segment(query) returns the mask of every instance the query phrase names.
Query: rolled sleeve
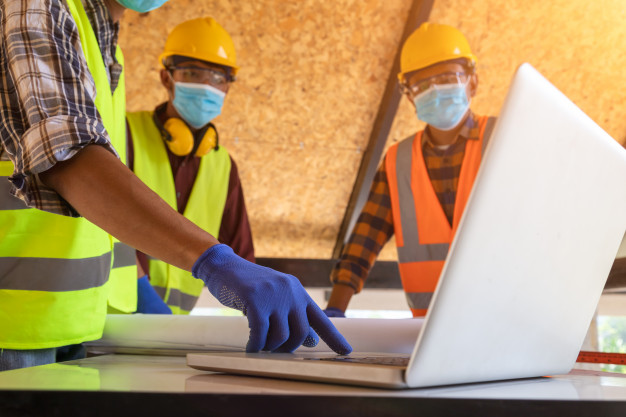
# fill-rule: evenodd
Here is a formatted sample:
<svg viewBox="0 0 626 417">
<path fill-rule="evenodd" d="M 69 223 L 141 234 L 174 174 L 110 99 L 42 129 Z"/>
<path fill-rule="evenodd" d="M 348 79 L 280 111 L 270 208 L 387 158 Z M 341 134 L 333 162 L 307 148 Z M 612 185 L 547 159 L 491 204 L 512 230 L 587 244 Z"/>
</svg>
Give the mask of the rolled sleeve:
<svg viewBox="0 0 626 417">
<path fill-rule="evenodd" d="M 46 171 L 54 166 L 58 162 L 69 160 L 78 152 L 85 147 L 92 144 L 101 145 L 117 156 L 116 152 L 109 140 L 103 124 L 99 119 L 67 116 L 57 116 L 45 119 L 28 129 L 22 137 L 22 146 L 14 161 L 15 169 L 14 173 L 9 179 L 15 187 L 13 194 L 25 202 L 30 207 L 65 215 L 78 216 L 77 212 L 51 188 L 41 182 L 38 174 Z"/>
<path fill-rule="evenodd" d="M 59 195 L 40 181 L 39 174 L 51 168 L 58 162 L 68 160 L 86 146 L 94 144 L 100 145 L 117 155 L 111 144 L 95 104 L 95 85 L 82 49 L 76 25 L 65 4 L 59 0 L 34 0 L 30 1 L 1 2 L 0 12 L 5 21 L 3 25 L 0 53 L 7 58 L 0 60 L 0 114 L 1 120 L 0 133 L 4 152 L 14 164 L 14 172 L 9 178 L 14 187 L 12 194 L 23 200 L 28 206 L 59 214 L 77 216 L 76 211 Z"/>
<path fill-rule="evenodd" d="M 351 286 L 358 294 L 362 289 L 366 279 L 377 257 L 384 245 L 394 233 L 390 194 L 384 161 L 378 169 L 371 187 L 369 196 L 359 216 L 348 241 L 343 250 L 339 261 L 331 273 L 330 279 L 332 284 L 341 284 Z"/>
</svg>

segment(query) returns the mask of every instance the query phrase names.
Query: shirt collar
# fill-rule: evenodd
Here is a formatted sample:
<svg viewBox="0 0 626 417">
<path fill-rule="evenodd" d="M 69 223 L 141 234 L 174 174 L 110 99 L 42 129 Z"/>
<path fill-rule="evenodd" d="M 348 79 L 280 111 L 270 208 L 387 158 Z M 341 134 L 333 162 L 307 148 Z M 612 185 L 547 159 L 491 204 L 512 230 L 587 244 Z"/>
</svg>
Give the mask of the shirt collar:
<svg viewBox="0 0 626 417">
<path fill-rule="evenodd" d="M 83 0 L 83 5 L 88 18 L 98 40 L 101 50 L 111 49 L 112 48 L 115 53 L 115 46 L 111 47 L 111 45 L 116 45 L 119 31 L 119 22 L 114 23 L 108 9 L 103 0 Z"/>
<path fill-rule="evenodd" d="M 122 69 L 122 67 L 117 61 L 116 56 L 116 52 L 119 30 L 119 22 L 113 22 L 107 6 L 105 5 L 103 0 L 82 0 L 83 5 L 88 18 L 96 37 L 111 86 L 111 91 L 114 92 L 117 86 Z"/>
<path fill-rule="evenodd" d="M 466 141 L 467 140 L 479 140 L 479 136 L 480 132 L 479 126 L 478 119 L 474 113 L 470 111 L 469 115 L 466 119 L 458 134 L 457 139 L 453 143 L 453 144 Z M 432 143 L 429 129 L 428 125 L 424 130 L 422 142 L 422 146 L 427 146 L 433 148 L 437 147 Z"/>
</svg>

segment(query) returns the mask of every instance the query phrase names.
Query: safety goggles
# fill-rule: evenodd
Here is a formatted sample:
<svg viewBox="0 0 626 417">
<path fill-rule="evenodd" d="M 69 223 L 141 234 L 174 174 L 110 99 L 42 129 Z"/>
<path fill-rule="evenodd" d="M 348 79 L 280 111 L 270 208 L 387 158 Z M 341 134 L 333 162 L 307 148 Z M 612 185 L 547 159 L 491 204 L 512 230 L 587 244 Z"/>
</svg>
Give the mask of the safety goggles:
<svg viewBox="0 0 626 417">
<path fill-rule="evenodd" d="M 453 84 L 467 84 L 468 81 L 471 75 L 463 72 L 450 72 L 433 76 L 426 79 L 411 83 L 411 80 L 407 80 L 405 83 L 399 84 L 403 94 L 407 94 L 412 98 L 428 90 L 433 86 Z"/>
<path fill-rule="evenodd" d="M 171 66 L 167 69 L 172 75 L 173 78 L 175 73 L 177 78 L 181 82 L 208 84 L 216 88 L 221 89 L 225 88 L 230 82 L 234 81 L 233 77 L 217 69 L 200 67 L 192 67 Z"/>
</svg>

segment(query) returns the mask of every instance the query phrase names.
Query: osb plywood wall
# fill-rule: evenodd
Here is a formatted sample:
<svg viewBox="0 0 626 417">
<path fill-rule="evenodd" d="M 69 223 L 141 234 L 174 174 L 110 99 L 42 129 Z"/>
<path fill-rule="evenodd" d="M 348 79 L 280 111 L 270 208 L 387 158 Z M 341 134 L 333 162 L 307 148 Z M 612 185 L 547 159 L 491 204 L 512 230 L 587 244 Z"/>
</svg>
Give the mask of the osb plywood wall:
<svg viewBox="0 0 626 417">
<path fill-rule="evenodd" d="M 167 97 L 157 78 L 158 66 L 157 59 L 169 30 L 184 20 L 206 15 L 212 15 L 233 37 L 240 67 L 237 80 L 228 93 L 222 115 L 216 120 L 221 140 L 238 163 L 252 227 L 257 256 L 329 258 L 331 253 L 362 155 L 402 32 L 410 4 L 405 0 L 352 0 L 260 1 L 172 0 L 163 7 L 146 15 L 127 12 L 123 20 L 120 43 L 124 50 L 127 64 L 128 109 L 152 108 Z"/>
<path fill-rule="evenodd" d="M 123 20 L 120 42 L 126 54 L 129 110 L 150 109 L 167 97 L 158 80 L 158 55 L 169 30 L 184 20 L 210 14 L 232 34 L 241 70 L 227 97 L 222 116 L 215 120 L 220 132 L 220 138 L 238 164 L 244 188 L 258 256 L 322 258 L 330 257 L 360 162 L 412 1 L 408 0 L 307 0 L 303 1 L 271 0 L 248 2 L 209 0 L 172 0 L 160 9 L 143 15 L 128 11 Z M 531 63 L 622 144 L 626 139 L 625 97 L 621 86 L 626 65 L 626 7 L 622 0 L 561 0 L 543 1 L 450 0 L 435 1 L 430 20 L 455 25 L 466 34 L 478 59 L 479 91 L 471 106 L 479 114 L 497 114 L 516 66 L 525 60 Z M 420 129 L 411 104 L 403 99 L 390 135 L 388 145 Z M 392 241 L 382 252 L 380 259 L 395 259 Z"/>
</svg>

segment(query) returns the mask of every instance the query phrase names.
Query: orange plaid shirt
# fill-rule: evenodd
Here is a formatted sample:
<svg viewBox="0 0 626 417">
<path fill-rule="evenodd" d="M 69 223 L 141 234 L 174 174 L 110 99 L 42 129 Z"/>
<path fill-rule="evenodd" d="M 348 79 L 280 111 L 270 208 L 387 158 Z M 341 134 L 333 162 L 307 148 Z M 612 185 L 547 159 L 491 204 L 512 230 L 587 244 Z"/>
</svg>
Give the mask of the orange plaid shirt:
<svg viewBox="0 0 626 417">
<path fill-rule="evenodd" d="M 331 283 L 351 286 L 357 292 L 361 291 L 368 274 L 382 248 L 394 233 L 390 194 L 384 160 L 377 171 L 371 187 L 368 199 L 360 214 L 348 242 L 345 246 L 339 261 L 331 273 Z M 431 182 L 448 220 L 452 225 L 456 193 L 467 140 L 479 140 L 479 129 L 477 117 L 471 114 L 462 128 L 456 141 L 447 148 L 439 148 L 433 145 L 429 138 L 428 127 L 424 132 L 422 139 L 422 146 L 425 162 Z"/>
</svg>

